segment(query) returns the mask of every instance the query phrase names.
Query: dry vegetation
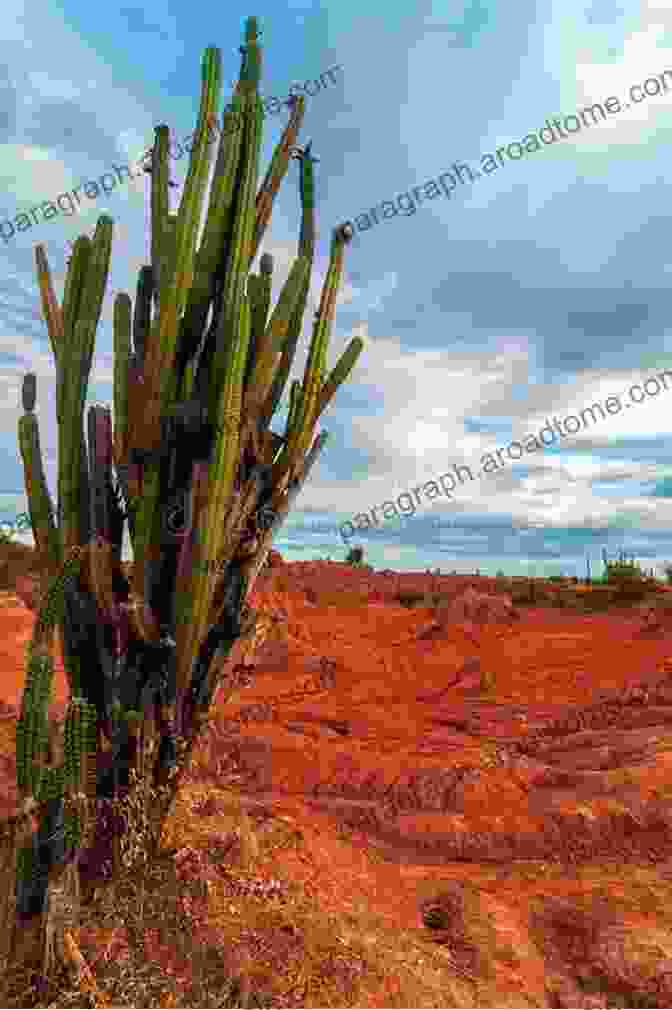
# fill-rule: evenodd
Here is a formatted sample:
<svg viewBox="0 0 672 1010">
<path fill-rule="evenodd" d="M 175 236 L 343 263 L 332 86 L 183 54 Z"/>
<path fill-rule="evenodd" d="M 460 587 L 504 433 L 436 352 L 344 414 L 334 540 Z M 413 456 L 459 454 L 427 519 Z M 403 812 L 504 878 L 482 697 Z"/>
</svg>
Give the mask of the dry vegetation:
<svg viewBox="0 0 672 1010">
<path fill-rule="evenodd" d="M 34 979 L 8 974 L 0 983 L 0 1002 L 7 1007 L 171 1007 L 175 1008 L 218 1007 L 333 1007 L 369 1005 L 435 1007 L 464 1006 L 469 992 L 464 980 L 478 981 L 455 964 L 446 950 L 418 939 L 417 929 L 406 932 L 391 927 L 361 904 L 349 915 L 333 915 L 316 896 L 284 875 L 277 855 L 289 847 L 300 853 L 304 839 L 281 818 L 247 816 L 234 793 L 188 785 L 182 790 L 158 859 L 148 859 L 146 838 L 136 831 L 118 879 L 97 887 L 92 901 L 85 907 L 76 940 L 96 979 L 93 986 L 84 979 L 77 988 L 65 975 L 57 976 L 46 991 Z M 144 822 L 145 800 L 134 789 L 128 797 L 138 825 Z M 212 846 L 212 827 L 221 839 L 220 847 Z"/>
</svg>

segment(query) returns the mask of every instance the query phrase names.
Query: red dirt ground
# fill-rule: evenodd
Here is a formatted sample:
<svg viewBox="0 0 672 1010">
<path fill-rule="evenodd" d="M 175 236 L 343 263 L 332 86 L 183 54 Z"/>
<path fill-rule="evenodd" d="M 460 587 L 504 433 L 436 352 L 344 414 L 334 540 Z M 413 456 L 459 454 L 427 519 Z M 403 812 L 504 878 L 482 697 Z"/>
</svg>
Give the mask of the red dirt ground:
<svg viewBox="0 0 672 1010">
<path fill-rule="evenodd" d="M 672 1007 L 672 634 L 644 635 L 635 613 L 578 615 L 548 608 L 518 607 L 519 619 L 497 623 L 451 623 L 430 607 L 408 609 L 392 600 L 398 589 L 456 592 L 469 584 L 492 591 L 495 580 L 374 573 L 335 563 L 304 562 L 283 566 L 260 578 L 250 602 L 263 611 L 284 615 L 276 633 L 256 654 L 250 684 L 219 704 L 182 796 L 187 818 L 187 799 L 233 789 L 250 815 L 284 817 L 304 843 L 282 851 L 275 865 L 333 913 L 351 920 L 361 936 L 365 920 L 410 939 L 403 972 L 429 942 L 444 950 L 444 1002 L 417 994 L 415 1006 Z M 24 651 L 31 633 L 32 614 L 9 595 L 0 611 L 1 698 L 12 707 L 20 705 Z M 10 812 L 14 803 L 12 713 L 0 714 L 0 818 Z M 188 845 L 207 859 L 217 818 L 196 816 L 171 834 L 173 847 Z M 357 1006 L 405 1006 L 389 980 L 362 988 Z M 421 903 L 442 893 L 449 912 L 441 930 L 426 929 L 421 918 Z M 55 679 L 55 706 L 64 706 L 68 691 L 61 671 Z"/>
</svg>

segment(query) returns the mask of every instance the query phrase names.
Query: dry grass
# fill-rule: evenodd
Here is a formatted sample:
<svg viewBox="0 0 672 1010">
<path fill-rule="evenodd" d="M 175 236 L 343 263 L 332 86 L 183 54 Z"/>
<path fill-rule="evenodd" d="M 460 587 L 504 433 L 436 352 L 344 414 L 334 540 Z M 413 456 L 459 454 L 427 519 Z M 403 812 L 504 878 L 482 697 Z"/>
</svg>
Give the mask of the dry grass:
<svg viewBox="0 0 672 1010">
<path fill-rule="evenodd" d="M 96 890 L 93 900 L 85 906 L 77 940 L 108 1006 L 160 1008 L 233 1007 L 471 1007 L 474 981 L 461 977 L 448 952 L 429 941 L 417 927 L 403 932 L 386 924 L 361 903 L 349 914 L 335 914 L 278 869 L 278 849 L 303 845 L 302 835 L 280 818 L 268 817 L 256 826 L 234 793 L 190 783 L 180 791 L 157 857 L 150 860 L 146 827 L 151 796 L 135 779 L 125 806 L 134 819 L 122 851 L 120 875 Z M 0 1000 L 5 1007 L 92 1007 L 98 1005 L 62 972 L 41 990 L 35 977 L 7 980 L 0 987 Z M 207 843 L 209 819 L 221 835 L 223 826 L 229 826 L 237 845 L 223 858 Z M 193 875 L 180 870 L 179 851 L 196 854 L 197 866 Z M 151 935 L 160 945 L 161 957 L 152 956 Z M 110 953 L 117 937 L 124 936 L 123 949 Z M 216 802 L 217 815 L 208 817 L 208 804 Z"/>
</svg>

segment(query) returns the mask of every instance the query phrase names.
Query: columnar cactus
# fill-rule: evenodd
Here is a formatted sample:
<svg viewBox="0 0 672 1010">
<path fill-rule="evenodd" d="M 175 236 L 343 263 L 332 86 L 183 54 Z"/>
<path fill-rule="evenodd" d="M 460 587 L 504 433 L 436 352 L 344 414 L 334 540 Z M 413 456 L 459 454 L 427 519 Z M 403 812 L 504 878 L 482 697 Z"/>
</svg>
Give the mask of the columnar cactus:
<svg viewBox="0 0 672 1010">
<path fill-rule="evenodd" d="M 62 303 L 56 297 L 45 250 L 37 245 L 36 264 L 43 311 L 56 364 L 58 439 L 58 523 L 45 481 L 35 412 L 36 380 L 32 374 L 24 380 L 19 440 L 36 545 L 44 560 L 45 580 L 28 661 L 22 710 L 17 729 L 17 776 L 23 816 L 39 811 L 39 838 L 51 855 L 36 864 L 36 849 L 23 845 L 17 863 L 17 913 L 30 917 L 45 908 L 49 874 L 70 861 L 94 873 L 95 803 L 122 798 L 140 758 L 140 740 L 155 734 L 156 758 L 148 776 L 164 799 L 154 813 L 157 837 L 211 701 L 224 660 L 239 637 L 253 632 L 256 617 L 245 601 L 277 534 L 328 437 L 316 430 L 320 417 L 356 364 L 364 342 L 355 337 L 327 377 L 327 349 L 351 226 L 336 227 L 303 379 L 293 381 L 283 434 L 270 430 L 292 367 L 308 300 L 315 251 L 314 156 L 296 145 L 304 114 L 304 98 L 291 98 L 289 121 L 260 186 L 259 167 L 263 114 L 259 92 L 261 56 L 256 18 L 247 19 L 240 77 L 223 120 L 238 117 L 241 130 L 222 130 L 201 241 L 197 243 L 212 152 L 210 129 L 218 114 L 222 56 L 215 46 L 205 50 L 198 127 L 178 212 L 170 213 L 168 167 L 169 127 L 157 126 L 151 161 L 151 262 L 140 268 L 134 300 L 123 291 L 114 300 L 114 413 L 95 405 L 83 419 L 95 338 L 107 283 L 113 232 L 112 219 L 100 216 L 93 240 L 79 236 L 69 262 Z M 272 257 L 262 253 L 258 273 L 250 271 L 270 221 L 274 201 L 293 157 L 300 160 L 301 225 L 297 254 L 274 309 L 271 305 Z M 53 669 L 51 652 L 58 629 L 71 696 L 61 735 L 50 749 L 47 713 Z M 121 564 L 122 533 L 127 523 L 133 555 L 130 579 Z M 184 505 L 185 526 L 176 532 L 165 520 L 177 501 Z"/>
</svg>

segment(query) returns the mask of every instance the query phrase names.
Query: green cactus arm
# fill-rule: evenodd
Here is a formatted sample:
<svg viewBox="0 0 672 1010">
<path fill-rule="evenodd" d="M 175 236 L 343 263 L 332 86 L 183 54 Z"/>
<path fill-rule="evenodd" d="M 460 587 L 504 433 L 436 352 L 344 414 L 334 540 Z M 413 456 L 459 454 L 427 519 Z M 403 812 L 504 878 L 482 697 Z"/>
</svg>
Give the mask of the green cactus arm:
<svg viewBox="0 0 672 1010">
<path fill-rule="evenodd" d="M 335 312 L 335 305 L 343 267 L 343 253 L 345 244 L 352 237 L 340 226 L 333 233 L 329 268 L 324 282 L 320 306 L 313 330 L 313 336 L 305 369 L 300 412 L 290 438 L 276 466 L 275 475 L 279 481 L 286 477 L 301 459 L 312 437 L 314 426 L 312 420 L 321 386 L 330 332 Z"/>
<path fill-rule="evenodd" d="M 56 357 L 57 379 L 57 415 L 59 426 L 59 510 L 63 525 L 62 546 L 70 547 L 88 538 L 88 472 L 82 422 L 83 403 L 85 399 L 94 347 L 95 333 L 100 317 L 108 276 L 113 226 L 112 218 L 102 214 L 97 223 L 93 241 L 82 235 L 75 242 L 66 278 L 63 306 L 64 340 Z M 78 390 L 83 398 L 78 417 L 76 404 Z"/>
<path fill-rule="evenodd" d="M 60 564 L 61 555 L 59 534 L 55 523 L 53 506 L 46 481 L 41 453 L 38 420 L 31 407 L 20 419 L 18 425 L 18 440 L 23 463 L 25 485 L 33 534 L 38 548 L 50 569 L 56 570 Z M 24 406 L 28 407 L 35 394 L 26 396 Z M 33 374 L 33 385 L 37 383 Z"/>
<path fill-rule="evenodd" d="M 248 359 L 246 369 L 246 381 L 249 377 L 255 354 L 255 349 L 258 343 L 259 336 L 256 322 L 260 313 L 260 287 L 259 289 L 260 276 L 253 274 L 249 274 L 247 282 L 247 295 L 249 299 L 251 308 L 251 322 L 250 344 L 248 350 Z"/>
<path fill-rule="evenodd" d="M 240 193 L 222 291 L 222 311 L 216 335 L 215 346 L 210 372 L 209 393 L 209 408 L 211 418 L 216 416 L 229 358 L 235 346 L 235 334 L 239 324 L 241 308 L 245 295 L 250 260 L 249 253 L 254 224 L 256 184 L 258 176 L 263 120 L 263 109 L 257 90 L 258 72 L 247 80 L 244 65 L 241 75 L 240 85 L 243 92 L 244 123 L 240 172 Z M 259 47 L 248 42 L 246 46 L 246 63 L 257 64 L 260 60 Z"/>
<path fill-rule="evenodd" d="M 240 437 L 244 373 L 250 335 L 251 319 L 249 300 L 244 296 L 240 311 L 236 345 L 231 356 L 217 416 L 218 433 L 209 474 L 211 493 L 208 498 L 207 511 L 204 515 L 204 535 L 203 540 L 206 558 L 216 558 L 222 551 L 223 530 L 221 519 L 232 496 L 240 453 Z M 208 582 L 208 592 L 213 583 Z"/>
<path fill-rule="evenodd" d="M 315 411 L 312 420 L 313 424 L 317 422 L 333 398 L 338 388 L 347 380 L 355 365 L 364 347 L 364 341 L 359 337 L 355 337 L 351 341 L 330 373 L 319 394 Z"/>
<path fill-rule="evenodd" d="M 242 98 L 237 94 L 232 100 L 232 111 L 224 112 L 222 129 L 202 239 L 196 258 L 194 277 L 181 327 L 180 344 L 185 359 L 194 352 L 197 342 L 192 335 L 200 335 L 204 328 L 209 306 L 214 293 L 215 272 L 223 267 L 233 227 L 236 189 L 242 146 L 242 130 L 226 130 L 241 114 Z"/>
<path fill-rule="evenodd" d="M 207 47 L 203 61 L 201 99 L 196 142 L 192 148 L 187 178 L 182 195 L 175 228 L 174 270 L 166 281 L 166 295 L 161 300 L 159 313 L 151 329 L 150 340 L 145 357 L 142 411 L 133 411 L 133 446 L 150 450 L 157 447 L 160 440 L 160 419 L 170 406 L 176 390 L 175 357 L 177 349 L 178 326 L 193 280 L 196 236 L 198 231 L 211 154 L 207 136 L 207 126 L 215 115 L 221 87 L 221 53 L 214 47 Z M 156 552 L 152 545 L 152 531 L 156 524 L 160 489 L 159 468 L 154 464 L 145 468 L 142 502 L 135 519 L 133 590 L 138 599 L 144 598 L 147 565 Z"/>
<path fill-rule="evenodd" d="M 63 478 L 63 485 L 67 487 L 74 478 L 75 484 L 65 505 L 66 514 L 63 529 L 63 547 L 69 548 L 88 540 L 90 527 L 88 469 L 83 427 L 83 411 L 86 398 L 95 342 L 95 334 L 100 318 L 108 279 L 113 229 L 113 221 L 108 215 L 101 215 L 98 220 L 82 285 L 72 343 L 71 364 L 75 362 L 77 370 L 71 374 L 78 376 L 79 403 L 77 404 L 77 388 L 68 398 L 71 402 L 69 419 L 64 421 L 68 449 L 64 456 L 60 455 L 60 426 L 59 431 L 59 505 L 63 463 L 73 469 Z M 79 475 L 74 477 L 75 468 Z"/>
<path fill-rule="evenodd" d="M 142 366 L 151 323 L 152 311 L 152 301 L 154 294 L 154 288 L 153 269 L 151 265 L 145 265 L 140 268 L 137 281 L 135 302 L 133 308 L 133 349 L 139 364 Z"/>
<path fill-rule="evenodd" d="M 66 276 L 62 309 L 64 336 L 66 345 L 64 349 L 67 354 L 67 345 L 72 335 L 75 323 L 79 315 L 79 308 L 83 290 L 83 285 L 92 251 L 92 243 L 89 236 L 83 235 L 77 238 L 74 244 Z"/>
<path fill-rule="evenodd" d="M 115 457 L 117 461 L 125 460 L 127 452 L 129 415 L 128 410 L 129 387 L 128 374 L 131 349 L 131 297 L 125 292 L 120 292 L 115 296 L 113 316 L 114 362 L 114 435 Z"/>
<path fill-rule="evenodd" d="M 218 435 L 208 476 L 209 495 L 207 504 L 198 519 L 198 544 L 203 545 L 202 554 L 198 553 L 196 560 L 217 558 L 221 555 L 223 534 L 221 517 L 226 514 L 233 491 L 239 457 L 242 393 L 251 322 L 249 301 L 245 296 L 241 306 L 236 344 L 230 359 L 217 415 Z M 194 564 L 191 577 L 193 605 L 190 623 L 181 623 L 176 630 L 176 676 L 178 692 L 186 690 L 191 674 L 193 663 L 206 630 L 218 573 L 213 570 L 199 571 L 199 564 Z"/>
<path fill-rule="evenodd" d="M 267 326 L 271 297 L 273 260 L 269 254 L 263 254 L 259 275 L 249 275 L 247 292 L 250 299 L 251 309 L 251 331 L 245 377 L 245 391 L 248 389 L 257 352 Z"/>
<path fill-rule="evenodd" d="M 68 583 L 77 585 L 81 569 L 84 550 L 80 545 L 68 552 L 58 574 L 50 580 L 44 595 L 40 602 L 40 608 L 34 626 L 32 643 L 30 649 L 36 648 L 49 637 L 56 625 L 61 623 L 63 619 L 64 593 Z"/>
<path fill-rule="evenodd" d="M 300 406 L 302 395 L 302 385 L 300 379 L 295 379 L 291 385 L 289 399 L 289 407 L 285 430 L 285 442 L 289 439 L 292 432 L 297 422 L 300 412 Z"/>
<path fill-rule="evenodd" d="M 78 519 L 79 519 L 79 543 L 87 543 L 91 535 L 90 524 L 90 493 L 89 472 L 83 428 L 80 431 L 80 473 Z"/>
<path fill-rule="evenodd" d="M 256 199 L 256 208 L 255 229 L 250 258 L 250 263 L 253 263 L 270 221 L 274 202 L 287 170 L 292 153 L 302 126 L 305 113 L 305 97 L 297 96 L 292 104 L 290 118 L 273 155 L 264 180 Z"/>
<path fill-rule="evenodd" d="M 183 379 L 182 392 L 182 398 L 186 400 L 191 399 L 194 387 L 195 374 L 196 366 L 196 362 L 192 359 L 186 366 Z"/>
<path fill-rule="evenodd" d="M 132 575 L 132 587 L 134 596 L 139 603 L 145 598 L 145 584 L 147 564 L 156 559 L 157 546 L 153 540 L 153 530 L 158 512 L 157 507 L 160 494 L 160 467 L 156 465 L 144 467 L 142 495 L 136 504 L 134 515 L 134 536 L 133 543 L 134 563 Z"/>
<path fill-rule="evenodd" d="M 294 360 L 303 326 L 303 319 L 308 299 L 310 284 L 310 276 L 308 275 L 301 291 L 294 311 L 290 320 L 286 339 L 279 362 L 276 367 L 271 385 L 263 407 L 260 414 L 260 425 L 262 429 L 268 426 L 280 403 Z"/>
<path fill-rule="evenodd" d="M 111 413 L 109 408 L 99 405 L 89 407 L 87 419 L 89 454 L 91 462 L 91 535 L 97 540 L 101 539 L 109 543 L 111 538 L 110 489 L 112 485 L 111 465 L 112 461 L 112 430 Z"/>
<path fill-rule="evenodd" d="M 49 803 L 61 798 L 63 794 L 64 782 L 64 771 L 62 765 L 45 768 L 39 792 L 37 797 L 40 803 L 45 804 Z"/>
<path fill-rule="evenodd" d="M 270 502 L 271 506 L 276 512 L 276 516 L 271 526 L 263 533 L 258 551 L 242 566 L 241 570 L 246 582 L 248 598 L 259 572 L 263 566 L 276 534 L 284 522 L 308 478 L 310 472 L 329 437 L 329 432 L 323 431 L 316 437 L 312 446 L 306 457 L 302 473 L 287 492 L 276 492 Z"/>
<path fill-rule="evenodd" d="M 21 395 L 23 408 L 26 413 L 30 413 L 34 411 L 36 401 L 37 385 L 37 378 L 35 373 L 26 373 L 23 378 Z"/>
<path fill-rule="evenodd" d="M 33 647 L 28 649 L 26 674 L 20 715 L 21 731 L 17 728 L 17 785 L 23 794 L 35 796 L 39 793 L 44 764 L 45 750 L 48 740 L 48 727 L 47 716 L 52 687 L 54 666 L 52 657 L 44 646 L 38 647 L 33 640 Z"/>
<path fill-rule="evenodd" d="M 194 570 L 200 562 L 201 551 L 195 535 L 197 524 L 204 506 L 205 490 L 208 481 L 209 465 L 207 461 L 199 460 L 192 463 L 192 473 L 189 508 L 190 523 L 178 559 L 173 600 L 173 626 L 177 628 L 176 641 L 177 652 L 184 647 L 184 632 L 180 630 L 184 624 L 188 623 L 192 605 L 192 581 Z"/>
<path fill-rule="evenodd" d="M 61 347 L 60 360 L 56 362 L 57 386 L 56 391 L 57 422 L 61 426 L 63 414 L 63 375 L 71 376 L 71 356 L 74 327 L 78 317 L 84 282 L 92 252 L 92 242 L 88 236 L 82 235 L 76 239 L 67 269 L 62 308 L 63 329 L 64 337 Z"/>
<path fill-rule="evenodd" d="M 77 316 L 77 321 L 83 321 L 91 327 L 90 340 L 88 348 L 88 362 L 87 373 L 90 368 L 95 338 L 95 332 L 99 322 L 108 279 L 114 221 L 108 215 L 101 215 L 97 223 L 92 244 L 91 253 L 84 278 Z"/>
<path fill-rule="evenodd" d="M 288 328 L 299 299 L 305 288 L 305 283 L 310 271 L 310 260 L 304 256 L 299 256 L 293 264 L 263 337 L 257 350 L 256 359 L 252 368 L 245 404 L 245 413 L 251 420 L 255 420 L 255 414 L 262 408 L 265 401 L 287 337 Z"/>
<path fill-rule="evenodd" d="M 279 404 L 292 367 L 301 332 L 310 289 L 310 271 L 289 324 L 287 340 L 265 405 L 261 413 L 260 422 L 262 428 L 267 427 Z M 298 254 L 309 258 L 312 270 L 315 247 L 314 158 L 310 155 L 310 143 L 300 156 L 300 169 L 299 184 L 302 212 Z"/>
<path fill-rule="evenodd" d="M 63 549 L 67 550 L 81 543 L 83 491 L 82 481 L 83 459 L 83 413 L 88 384 L 92 346 L 96 328 L 84 320 L 75 324 L 74 338 L 69 348 L 69 367 L 73 378 L 64 386 L 63 407 L 63 419 L 58 432 L 58 457 L 59 461 L 58 494 Z"/>
<path fill-rule="evenodd" d="M 169 166 L 168 161 L 170 141 L 169 127 L 163 124 L 155 127 L 155 138 L 151 158 L 151 259 L 153 286 L 156 297 L 157 310 L 160 306 L 162 294 L 169 279 L 163 262 L 164 244 L 167 238 L 169 206 Z"/>
<path fill-rule="evenodd" d="M 221 87 L 221 53 L 214 47 L 207 47 L 203 60 L 201 100 L 197 131 L 198 138 L 191 151 L 188 174 L 184 187 L 177 216 L 175 246 L 175 268 L 171 276 L 166 278 L 166 297 L 161 299 L 160 310 L 151 328 L 150 340 L 145 359 L 144 380 L 146 385 L 143 415 L 133 420 L 140 425 L 138 446 L 148 449 L 155 448 L 160 439 L 160 418 L 169 404 L 175 387 L 174 362 L 177 343 L 178 327 L 193 280 L 196 237 L 200 221 L 205 186 L 207 182 L 211 151 L 208 144 L 207 125 L 215 115 Z"/>
<path fill-rule="evenodd" d="M 163 276 L 169 278 L 174 276 L 176 262 L 177 248 L 177 215 L 170 213 L 166 219 L 162 257 L 162 270 Z"/>
<path fill-rule="evenodd" d="M 64 338 L 63 313 L 56 297 L 51 274 L 46 253 L 44 246 L 38 244 L 35 250 L 36 268 L 41 297 L 43 315 L 45 320 L 52 349 L 57 367 L 59 363 L 59 357 Z"/>
</svg>

